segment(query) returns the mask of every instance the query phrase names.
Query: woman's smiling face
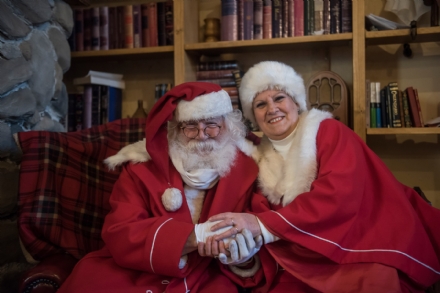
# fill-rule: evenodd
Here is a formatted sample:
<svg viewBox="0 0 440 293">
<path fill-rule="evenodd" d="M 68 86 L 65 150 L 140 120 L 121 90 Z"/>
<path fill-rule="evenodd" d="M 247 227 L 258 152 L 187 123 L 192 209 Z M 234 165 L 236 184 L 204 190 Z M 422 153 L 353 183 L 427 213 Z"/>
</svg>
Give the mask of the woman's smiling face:
<svg viewBox="0 0 440 293">
<path fill-rule="evenodd" d="M 252 105 L 254 115 L 257 123 L 261 131 L 269 138 L 275 140 L 279 140 L 283 139 L 293 132 L 298 122 L 299 112 L 298 114 L 299 107 L 293 100 L 291 97 L 282 91 L 276 90 L 266 90 L 257 95 L 254 99 Z"/>
</svg>

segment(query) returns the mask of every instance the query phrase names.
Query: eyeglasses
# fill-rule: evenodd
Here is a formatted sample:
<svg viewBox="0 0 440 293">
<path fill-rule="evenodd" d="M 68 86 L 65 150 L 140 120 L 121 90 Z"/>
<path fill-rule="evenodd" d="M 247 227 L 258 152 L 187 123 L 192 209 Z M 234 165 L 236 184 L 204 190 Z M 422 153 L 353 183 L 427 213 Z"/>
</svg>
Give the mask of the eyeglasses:
<svg viewBox="0 0 440 293">
<path fill-rule="evenodd" d="M 218 136 L 220 132 L 221 126 L 214 124 L 210 124 L 203 128 L 203 133 L 210 138 L 214 138 Z M 192 139 L 196 138 L 199 134 L 200 129 L 198 127 L 191 125 L 187 125 L 189 126 L 179 127 L 182 129 L 185 136 Z"/>
</svg>

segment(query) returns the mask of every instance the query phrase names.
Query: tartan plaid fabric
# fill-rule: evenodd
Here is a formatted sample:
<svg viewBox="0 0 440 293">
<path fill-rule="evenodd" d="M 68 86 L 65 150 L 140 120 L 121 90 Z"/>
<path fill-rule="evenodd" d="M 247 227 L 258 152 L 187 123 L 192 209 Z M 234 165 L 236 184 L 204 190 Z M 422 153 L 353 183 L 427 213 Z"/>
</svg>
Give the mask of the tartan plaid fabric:
<svg viewBox="0 0 440 293">
<path fill-rule="evenodd" d="M 25 247 L 35 259 L 41 259 L 49 254 L 67 252 L 79 259 L 89 252 L 102 247 L 101 232 L 104 218 L 110 208 L 108 201 L 113 185 L 120 173 L 120 168 L 113 171 L 108 170 L 103 163 L 104 159 L 116 153 L 125 145 L 142 140 L 145 136 L 145 125 L 146 119 L 123 119 L 81 131 L 64 133 L 42 131 L 22 132 L 18 134 L 20 144 L 23 151 L 23 156 L 20 169 L 19 212 L 18 224 L 20 236 Z"/>
</svg>

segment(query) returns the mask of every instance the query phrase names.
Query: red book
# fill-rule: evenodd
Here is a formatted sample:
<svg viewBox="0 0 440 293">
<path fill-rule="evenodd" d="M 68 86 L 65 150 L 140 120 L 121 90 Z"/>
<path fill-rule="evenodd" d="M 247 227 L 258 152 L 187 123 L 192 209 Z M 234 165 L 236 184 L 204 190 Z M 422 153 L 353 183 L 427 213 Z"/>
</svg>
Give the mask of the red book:
<svg viewBox="0 0 440 293">
<path fill-rule="evenodd" d="M 263 1 L 261 0 L 255 0 L 254 5 L 254 25 L 253 23 L 254 29 L 254 35 L 253 39 L 263 39 L 263 34 L 262 30 L 263 24 Z"/>
<path fill-rule="evenodd" d="M 294 36 L 304 36 L 304 4 L 303 0 L 293 0 L 294 2 L 294 27 L 295 31 L 294 32 Z"/>
<path fill-rule="evenodd" d="M 92 50 L 100 50 L 100 14 L 99 7 L 96 7 L 92 8 Z"/>
<path fill-rule="evenodd" d="M 83 24 L 84 26 L 83 17 L 83 9 L 75 9 L 74 13 L 75 27 L 75 37 L 76 47 L 76 51 L 84 51 L 84 35 Z"/>
<path fill-rule="evenodd" d="M 158 46 L 158 37 L 157 8 L 157 3 L 148 3 L 148 18 L 149 38 L 149 46 L 154 47 L 154 46 Z"/>
<path fill-rule="evenodd" d="M 141 7 L 141 17 L 142 37 L 142 47 L 149 47 L 149 36 L 148 17 L 148 4 L 142 4 Z"/>
<path fill-rule="evenodd" d="M 138 4 L 134 5 L 132 5 L 133 7 L 133 46 L 134 48 L 138 48 L 142 47 L 142 35 L 141 16 L 141 6 Z"/>
<path fill-rule="evenodd" d="M 422 127 L 419 111 L 417 104 L 415 93 L 414 89 L 411 86 L 404 90 L 407 92 L 407 95 L 409 103 L 410 114 L 412 125 L 415 127 Z"/>
<path fill-rule="evenodd" d="M 127 48 L 132 48 L 134 47 L 133 36 L 133 6 L 131 5 L 125 5 L 124 8 L 124 47 Z"/>
<path fill-rule="evenodd" d="M 263 39 L 271 39 L 272 37 L 272 0 L 264 0 L 263 5 Z"/>
<path fill-rule="evenodd" d="M 244 0 L 244 40 L 252 40 L 254 37 L 254 4 L 253 0 Z"/>
<path fill-rule="evenodd" d="M 83 12 L 83 21 L 84 43 L 83 41 L 84 47 L 84 51 L 90 51 L 92 47 L 92 13 L 91 9 L 84 9 Z"/>
<path fill-rule="evenodd" d="M 221 41 L 234 41 L 238 39 L 238 19 L 237 2 L 234 0 L 222 0 L 221 3 Z M 253 10 L 252 13 L 253 15 Z"/>
<path fill-rule="evenodd" d="M 213 70 L 211 71 L 198 71 L 196 72 L 196 76 L 197 80 L 214 79 L 226 78 L 230 78 L 234 76 L 233 75 L 232 70 Z"/>
<path fill-rule="evenodd" d="M 104 6 L 99 8 L 100 29 L 100 50 L 108 50 L 109 48 L 109 11 L 107 6 Z"/>
<path fill-rule="evenodd" d="M 424 127 L 424 121 L 421 109 L 420 100 L 419 101 L 418 90 L 416 89 L 414 89 L 414 91 L 417 107 L 420 119 L 421 127 Z"/>
<path fill-rule="evenodd" d="M 236 86 L 231 86 L 233 87 L 222 87 L 222 89 L 228 93 L 228 95 L 232 97 L 233 96 L 238 96 L 238 90 Z"/>
</svg>

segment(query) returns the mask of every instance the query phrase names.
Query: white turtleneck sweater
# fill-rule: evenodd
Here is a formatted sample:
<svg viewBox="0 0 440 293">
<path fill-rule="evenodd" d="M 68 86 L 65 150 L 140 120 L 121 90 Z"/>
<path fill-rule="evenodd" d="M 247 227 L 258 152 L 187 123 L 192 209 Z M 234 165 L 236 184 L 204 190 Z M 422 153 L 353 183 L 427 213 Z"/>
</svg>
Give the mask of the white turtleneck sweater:
<svg viewBox="0 0 440 293">
<path fill-rule="evenodd" d="M 275 150 L 282 156 L 285 161 L 290 148 L 293 142 L 294 137 L 296 132 L 297 127 L 297 125 L 291 134 L 290 134 L 285 138 L 281 140 L 273 140 L 269 138 L 269 140 L 272 144 Z"/>
</svg>

